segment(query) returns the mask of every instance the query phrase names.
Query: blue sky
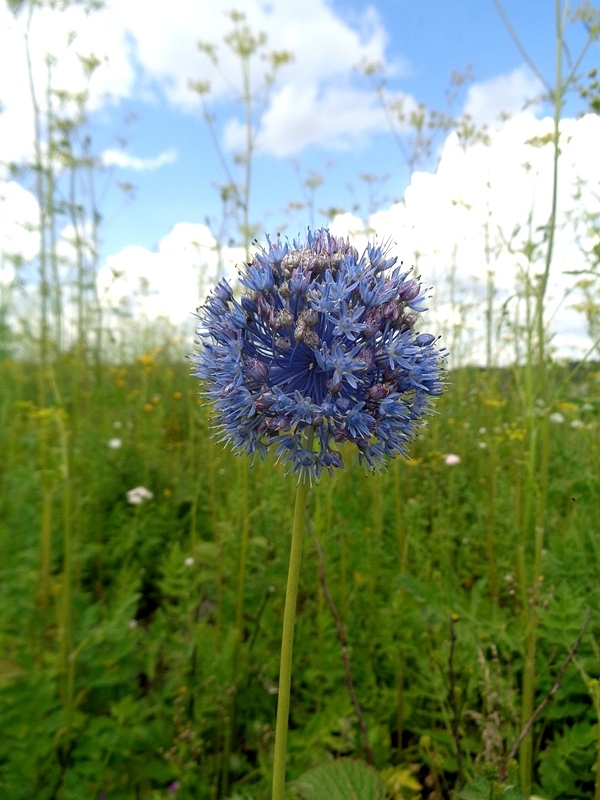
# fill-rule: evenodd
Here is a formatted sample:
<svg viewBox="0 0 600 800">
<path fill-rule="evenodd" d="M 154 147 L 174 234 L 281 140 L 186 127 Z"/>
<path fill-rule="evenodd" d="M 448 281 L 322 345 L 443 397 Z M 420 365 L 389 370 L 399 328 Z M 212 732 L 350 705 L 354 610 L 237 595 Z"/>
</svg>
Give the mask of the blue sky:
<svg viewBox="0 0 600 800">
<path fill-rule="evenodd" d="M 305 0 L 298 4 L 285 0 L 240 0 L 233 4 L 219 0 L 173 0 L 167 5 L 146 0 L 108 0 L 107 9 L 86 20 L 80 10 L 37 13 L 31 33 L 35 78 L 42 89 L 44 52 L 58 54 L 54 85 L 77 89 L 78 69 L 74 51 L 92 52 L 108 61 L 95 74 L 91 87 L 90 131 L 93 148 L 107 166 L 97 182 L 98 205 L 103 216 L 101 264 L 116 264 L 126 273 L 123 291 L 132 290 L 134 277 L 155 270 L 158 298 L 169 294 L 161 281 L 169 279 L 165 252 L 174 261 L 187 239 L 208 241 L 205 220 L 219 221 L 219 199 L 214 184 L 225 180 L 195 94 L 188 92 L 188 79 L 209 79 L 213 88 L 208 104 L 216 116 L 216 133 L 225 153 L 234 150 L 240 134 L 241 110 L 196 45 L 199 38 L 219 45 L 225 73 L 236 83 L 240 65 L 229 59 L 221 41 L 232 25 L 224 13 L 233 7 L 246 13 L 251 29 L 267 32 L 269 49 L 292 51 L 294 61 L 280 69 L 266 108 L 254 164 L 250 218 L 266 232 L 298 233 L 309 221 L 305 211 L 287 218 L 283 210 L 289 201 L 303 199 L 299 179 L 316 169 L 325 179 L 316 196 L 316 209 L 334 207 L 351 211 L 353 202 L 359 202 L 358 217 L 367 217 L 367 190 L 359 175 L 389 176 L 377 189 L 380 230 L 394 237 L 395 230 L 386 228 L 398 210 L 397 201 L 404 197 L 412 229 L 430 226 L 432 242 L 450 218 L 457 199 L 462 204 L 479 172 L 492 169 L 499 158 L 526 160 L 520 149 L 528 137 L 543 132 L 548 106 L 538 102 L 505 133 L 497 118 L 503 110 L 518 118 L 526 101 L 539 96 L 543 85 L 524 62 L 491 0 Z M 389 96 L 443 110 L 451 73 L 470 64 L 474 80 L 464 87 L 452 107 L 453 114 L 469 113 L 498 132 L 498 143 L 483 157 L 476 148 L 464 161 L 445 135 L 439 136 L 432 160 L 411 177 L 367 80 L 352 68 L 364 57 L 382 62 Z M 32 121 L 24 66 L 22 41 L 23 17 L 15 22 L 0 0 L 0 96 L 5 110 L 0 116 L 0 161 L 30 159 Z M 540 73 L 551 83 L 554 78 L 554 3 L 549 0 L 505 0 L 503 7 Z M 15 232 L 7 207 L 24 217 L 33 212 L 32 197 L 11 187 L 0 210 L 0 222 Z M 436 246 L 432 275 L 450 270 L 449 238 Z M 465 280 L 482 271 L 481 256 L 466 255 L 456 266 Z M 548 216 L 538 189 L 547 178 L 549 160 L 540 160 L 536 211 L 542 224 Z M 581 24 L 570 28 L 569 47 L 575 56 L 586 36 Z M 509 185 L 495 201 L 499 218 L 514 205 Z M 579 143 L 572 158 L 584 165 L 599 160 Z M 564 115 L 574 119 L 583 106 L 576 95 L 569 98 Z M 598 44 L 593 44 L 581 67 L 583 71 L 598 63 Z M 450 204 L 450 210 L 439 204 L 439 220 L 426 216 L 442 195 Z M 65 51 L 65 34 L 73 29 L 79 32 L 74 46 Z M 593 142 L 595 132 L 579 126 L 581 142 Z M 133 183 L 135 196 L 129 200 L 117 183 Z M 466 226 L 461 232 L 462 242 L 474 237 Z M 172 309 L 179 300 L 171 287 Z M 31 180 L 23 179 L 22 188 L 31 189 Z"/>
<path fill-rule="evenodd" d="M 126 152 L 146 159 L 171 150 L 177 154 L 174 162 L 153 171 L 117 170 L 109 177 L 132 182 L 137 187 L 135 201 L 122 208 L 119 192 L 112 189 L 106 196 L 107 224 L 104 233 L 107 253 L 132 243 L 152 247 L 177 221 L 200 222 L 207 216 L 217 219 L 220 205 L 214 184 L 225 180 L 198 108 L 183 109 L 170 103 L 163 87 L 156 83 L 153 95 L 145 102 L 131 96 L 98 114 L 98 146 L 110 146 L 115 134 L 127 139 Z M 450 2 L 391 0 L 370 3 L 339 1 L 326 4 L 347 27 L 363 32 L 369 25 L 382 28 L 382 52 L 391 75 L 387 83 L 391 92 L 403 92 L 434 108 L 444 108 L 450 74 L 470 64 L 477 84 L 520 70 L 534 83 L 491 0 L 454 0 Z M 348 147 L 330 146 L 324 140 L 281 158 L 257 151 L 252 192 L 252 219 L 266 228 L 279 227 L 286 218 L 282 211 L 289 201 L 302 199 L 299 177 L 289 159 L 297 159 L 303 176 L 312 168 L 326 179 L 316 196 L 317 208 L 339 207 L 349 209 L 354 202 L 367 203 L 367 190 L 359 174 L 390 176 L 377 190 L 381 199 L 400 199 L 409 178 L 403 158 L 387 129 L 375 125 L 366 135 L 349 139 Z M 554 68 L 553 31 L 553 3 L 549 0 L 507 1 L 504 7 L 541 72 L 552 81 Z M 211 101 L 220 134 L 232 116 L 240 119 L 240 109 L 232 105 L 228 96 Z M 510 114 L 520 110 L 523 100 L 516 85 L 513 94 L 507 98 Z M 367 90 L 367 82 L 358 75 L 348 76 L 351 85 Z M 288 67 L 281 68 L 275 90 L 286 85 Z M 455 102 L 454 113 L 461 112 L 467 95 L 464 90 Z M 276 34 L 270 31 L 269 47 L 281 48 Z M 309 220 L 301 214 L 295 219 L 295 228 Z M 574 29 L 573 42 L 581 42 L 583 36 Z M 336 41 L 330 42 L 332 59 L 336 57 Z M 207 64 L 204 73 L 189 77 L 201 78 L 210 72 Z M 580 108 L 575 97 L 570 108 Z M 133 113 L 135 121 L 124 122 Z M 214 7 L 228 8 L 222 2 Z"/>
</svg>

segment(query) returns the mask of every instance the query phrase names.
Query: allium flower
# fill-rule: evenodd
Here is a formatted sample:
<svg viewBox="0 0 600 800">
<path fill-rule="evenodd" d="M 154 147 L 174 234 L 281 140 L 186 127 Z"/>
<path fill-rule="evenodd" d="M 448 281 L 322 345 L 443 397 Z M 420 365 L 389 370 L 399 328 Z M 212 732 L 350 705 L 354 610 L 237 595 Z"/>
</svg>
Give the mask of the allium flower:
<svg viewBox="0 0 600 800">
<path fill-rule="evenodd" d="M 193 357 L 197 376 L 205 382 L 204 393 L 214 404 L 222 438 L 237 450 L 265 457 L 268 446 L 274 446 L 277 458 L 292 464 L 294 470 L 318 478 L 324 468 L 331 472 L 343 464 L 338 444 L 349 441 L 357 447 L 360 461 L 373 468 L 386 458 L 402 453 L 423 424 L 422 417 L 431 409 L 431 397 L 442 394 L 441 357 L 432 334 L 417 331 L 418 314 L 425 310 L 425 289 L 388 255 L 385 247 L 368 245 L 362 256 L 344 239 L 334 237 L 325 229 L 308 233 L 305 241 L 267 243 L 243 269 L 240 281 L 247 291 L 238 303 L 225 279 L 219 282 L 199 311 L 199 350 Z"/>
<path fill-rule="evenodd" d="M 135 505 L 139 505 L 146 500 L 152 499 L 154 495 L 151 491 L 146 488 L 142 486 L 138 486 L 131 490 L 126 493 L 127 501 L 131 504 Z"/>
</svg>

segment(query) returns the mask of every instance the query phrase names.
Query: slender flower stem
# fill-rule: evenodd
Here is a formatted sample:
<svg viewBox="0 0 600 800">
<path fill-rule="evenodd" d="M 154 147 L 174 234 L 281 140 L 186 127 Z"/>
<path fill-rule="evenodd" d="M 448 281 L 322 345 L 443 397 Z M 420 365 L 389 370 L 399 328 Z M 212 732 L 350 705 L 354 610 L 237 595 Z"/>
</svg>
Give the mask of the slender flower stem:
<svg viewBox="0 0 600 800">
<path fill-rule="evenodd" d="M 289 713 L 293 641 L 303 538 L 305 510 L 308 490 L 309 478 L 305 473 L 301 478 L 297 488 L 296 495 L 292 535 L 291 549 L 286 592 L 281 652 L 275 743 L 272 800 L 284 800 L 286 750 Z"/>
</svg>

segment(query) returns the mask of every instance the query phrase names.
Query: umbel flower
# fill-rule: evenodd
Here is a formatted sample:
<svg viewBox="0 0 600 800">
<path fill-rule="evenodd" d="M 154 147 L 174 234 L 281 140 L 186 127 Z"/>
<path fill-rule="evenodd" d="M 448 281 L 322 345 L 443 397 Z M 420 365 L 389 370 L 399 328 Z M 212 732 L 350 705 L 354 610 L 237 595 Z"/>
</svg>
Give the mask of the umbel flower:
<svg viewBox="0 0 600 800">
<path fill-rule="evenodd" d="M 274 446 L 277 458 L 292 464 L 294 471 L 318 478 L 325 467 L 330 473 L 343 465 L 339 444 L 351 441 L 357 448 L 360 461 L 372 468 L 387 458 L 402 453 L 423 424 L 422 417 L 431 409 L 431 398 L 443 392 L 441 353 L 432 334 L 417 331 L 419 313 L 425 311 L 425 289 L 384 247 L 369 244 L 361 257 L 348 241 L 321 229 L 292 244 L 278 240 L 258 250 L 252 261 L 244 266 L 240 280 L 246 291 L 238 302 L 228 282 L 221 279 L 198 312 L 199 351 L 193 356 L 197 376 L 204 381 L 204 393 L 214 405 L 223 440 L 237 450 L 265 457 L 268 447 Z"/>
</svg>

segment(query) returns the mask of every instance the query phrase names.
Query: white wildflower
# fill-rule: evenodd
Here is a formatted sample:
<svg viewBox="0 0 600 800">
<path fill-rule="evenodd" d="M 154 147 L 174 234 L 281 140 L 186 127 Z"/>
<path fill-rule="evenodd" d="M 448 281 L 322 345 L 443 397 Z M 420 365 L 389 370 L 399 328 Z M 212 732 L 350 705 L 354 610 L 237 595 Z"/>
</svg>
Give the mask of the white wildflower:
<svg viewBox="0 0 600 800">
<path fill-rule="evenodd" d="M 111 449 L 115 449 L 113 450 L 119 449 L 122 445 L 122 440 L 119 438 L 112 438 L 107 442 L 107 446 Z"/>
<path fill-rule="evenodd" d="M 559 412 L 552 412 L 549 417 L 550 421 L 556 424 L 563 424 L 565 421 L 565 417 Z"/>
<path fill-rule="evenodd" d="M 141 504 L 143 501 L 152 499 L 154 495 L 151 491 L 142 486 L 138 486 L 133 489 L 129 490 L 126 494 L 127 500 L 130 504 L 137 505 Z"/>
<path fill-rule="evenodd" d="M 444 456 L 444 463 L 449 466 L 453 466 L 459 464 L 461 460 L 460 456 L 451 453 Z"/>
</svg>

